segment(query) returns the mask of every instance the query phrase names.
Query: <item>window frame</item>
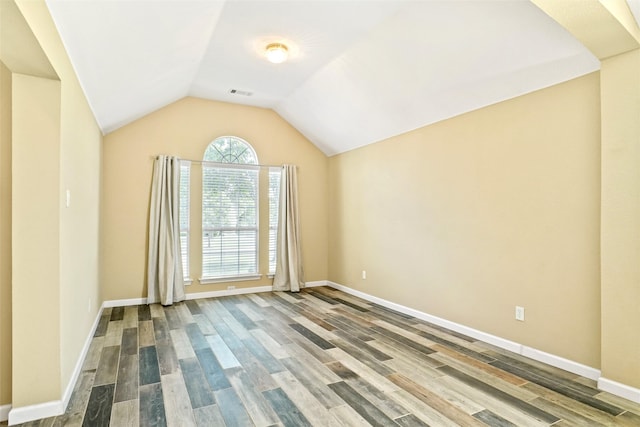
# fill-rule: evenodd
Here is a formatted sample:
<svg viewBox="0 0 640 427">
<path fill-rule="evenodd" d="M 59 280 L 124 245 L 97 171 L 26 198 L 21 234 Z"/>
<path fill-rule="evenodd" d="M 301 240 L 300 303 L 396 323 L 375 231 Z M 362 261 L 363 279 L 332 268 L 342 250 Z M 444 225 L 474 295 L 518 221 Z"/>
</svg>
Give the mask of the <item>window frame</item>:
<svg viewBox="0 0 640 427">
<path fill-rule="evenodd" d="M 213 140 L 206 148 L 202 163 L 202 198 L 201 207 L 202 215 L 200 251 L 201 257 L 201 272 L 200 283 L 204 284 L 239 281 L 256 280 L 261 279 L 260 268 L 260 170 L 257 156 L 251 144 L 241 138 L 233 136 L 222 136 Z M 255 225 L 230 227 L 224 226 L 212 227 L 205 223 L 206 209 L 214 209 L 215 205 L 211 206 L 205 205 L 205 193 L 208 189 L 207 184 L 207 170 L 215 173 L 223 169 L 256 171 L 253 176 L 254 208 Z M 253 270 L 247 273 L 211 275 L 205 275 L 205 239 L 213 238 L 205 233 L 223 233 L 234 230 L 239 231 L 251 231 L 255 234 L 253 258 L 255 262 Z M 240 143 L 246 148 L 239 155 L 227 158 L 227 154 L 216 149 L 222 158 L 213 160 L 207 159 L 210 147 L 218 143 L 228 143 L 231 138 L 236 144 Z M 240 156 L 244 155 L 249 149 L 250 158 L 254 163 L 240 163 Z M 237 244 L 238 260 L 236 266 L 241 267 L 240 243 Z M 220 266 L 225 265 L 221 259 Z M 238 243 L 242 237 L 238 235 Z M 223 238 L 220 234 L 221 244 Z M 219 256 L 222 257 L 222 251 Z"/>
<path fill-rule="evenodd" d="M 179 160 L 179 168 L 180 166 L 179 180 L 179 235 L 183 272 L 183 282 L 188 285 L 192 283 L 190 263 L 191 265 L 190 249 L 191 237 L 190 239 L 191 229 L 191 187 L 192 183 L 191 176 L 191 161 L 185 160 Z M 182 181 L 184 178 L 183 173 L 186 168 L 187 172 L 188 184 L 184 187 Z M 183 201 L 183 190 L 185 190 L 186 196 Z M 186 228 L 183 228 L 183 219 L 186 223 Z M 183 207 L 187 214 L 183 216 Z M 183 251 L 183 244 L 187 250 Z M 186 241 L 183 242 L 183 233 Z"/>
</svg>

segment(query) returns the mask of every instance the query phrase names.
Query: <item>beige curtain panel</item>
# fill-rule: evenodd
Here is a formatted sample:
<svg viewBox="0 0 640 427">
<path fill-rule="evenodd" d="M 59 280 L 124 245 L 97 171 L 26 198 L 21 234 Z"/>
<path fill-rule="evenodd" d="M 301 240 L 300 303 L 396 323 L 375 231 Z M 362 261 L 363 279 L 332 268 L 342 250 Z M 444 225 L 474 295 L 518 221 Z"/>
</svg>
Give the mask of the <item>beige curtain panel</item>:
<svg viewBox="0 0 640 427">
<path fill-rule="evenodd" d="M 159 302 L 163 305 L 169 305 L 184 300 L 185 296 L 179 234 L 179 191 L 180 159 L 173 157 L 160 155 L 156 159 L 154 165 L 150 208 L 149 225 L 148 258 L 148 304 Z"/>
<path fill-rule="evenodd" d="M 284 291 L 299 292 L 304 286 L 304 282 L 300 240 L 300 231 L 297 190 L 297 177 L 295 165 L 284 165 L 282 171 L 280 189 L 278 228 L 276 256 L 276 269 L 272 288 L 277 291 Z"/>
</svg>

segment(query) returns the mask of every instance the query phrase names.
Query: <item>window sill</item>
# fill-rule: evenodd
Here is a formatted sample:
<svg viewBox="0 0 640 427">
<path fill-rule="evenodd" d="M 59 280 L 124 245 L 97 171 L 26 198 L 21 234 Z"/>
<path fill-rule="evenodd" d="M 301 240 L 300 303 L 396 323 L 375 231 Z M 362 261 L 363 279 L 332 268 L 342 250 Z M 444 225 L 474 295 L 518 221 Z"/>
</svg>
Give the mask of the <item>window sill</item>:
<svg viewBox="0 0 640 427">
<path fill-rule="evenodd" d="M 183 282 L 185 286 L 188 286 L 193 284 L 193 279 L 189 279 L 191 278 L 187 279 L 183 279 Z"/>
<path fill-rule="evenodd" d="M 260 274 L 256 274 L 254 275 L 232 276 L 228 277 L 212 278 L 200 278 L 199 280 L 200 284 L 210 284 L 230 282 L 249 281 L 260 280 L 263 276 Z"/>
</svg>

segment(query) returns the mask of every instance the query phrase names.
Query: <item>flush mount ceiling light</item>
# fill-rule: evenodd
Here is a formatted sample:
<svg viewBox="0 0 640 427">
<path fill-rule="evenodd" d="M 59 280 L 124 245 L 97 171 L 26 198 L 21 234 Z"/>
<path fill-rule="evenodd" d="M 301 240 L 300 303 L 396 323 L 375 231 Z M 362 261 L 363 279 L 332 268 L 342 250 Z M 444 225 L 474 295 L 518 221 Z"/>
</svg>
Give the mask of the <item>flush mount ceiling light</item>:
<svg viewBox="0 0 640 427">
<path fill-rule="evenodd" d="M 266 47 L 265 55 L 268 61 L 276 64 L 281 63 L 287 60 L 288 56 L 288 50 L 287 46 L 281 43 L 269 43 Z"/>
</svg>

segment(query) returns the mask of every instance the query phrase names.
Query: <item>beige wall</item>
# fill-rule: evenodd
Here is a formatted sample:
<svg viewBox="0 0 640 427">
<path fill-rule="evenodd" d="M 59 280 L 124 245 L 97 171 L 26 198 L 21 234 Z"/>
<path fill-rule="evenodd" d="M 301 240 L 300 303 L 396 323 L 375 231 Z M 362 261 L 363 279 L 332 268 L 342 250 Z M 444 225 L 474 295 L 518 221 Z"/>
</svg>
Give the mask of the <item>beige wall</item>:
<svg viewBox="0 0 640 427">
<path fill-rule="evenodd" d="M 11 72 L 0 61 L 0 350 L 0 390 L 0 405 L 11 404 L 11 257 L 11 120 L 12 114 L 11 87 L 12 83 Z"/>
<path fill-rule="evenodd" d="M 602 62 L 602 214 L 602 233 L 601 237 L 602 253 L 602 376 L 640 389 L 640 294 L 640 91 L 640 50 L 636 50 L 607 59 Z"/>
<path fill-rule="evenodd" d="M 60 381 L 59 265 L 60 249 L 58 198 L 60 127 L 60 82 L 36 77 L 14 74 L 12 84 L 13 110 L 12 157 L 12 232 L 13 364 L 13 406 L 17 407 L 59 399 Z"/>
<path fill-rule="evenodd" d="M 385 141 L 330 158 L 330 219 L 329 280 L 367 293 L 597 368 L 600 364 L 599 226 L 600 182 L 600 127 L 599 74 L 593 74 L 441 122 Z M 518 322 L 513 318 L 516 304 L 526 308 L 526 322 Z M 367 280 L 361 279 L 361 270 L 367 270 Z"/>
<path fill-rule="evenodd" d="M 152 157 L 159 154 L 175 155 L 187 159 L 201 159 L 208 144 L 218 136 L 231 135 L 243 138 L 253 146 L 261 164 L 275 164 L 292 163 L 298 165 L 304 267 L 307 281 L 325 280 L 327 276 L 327 207 L 329 203 L 327 185 L 328 158 L 272 110 L 223 103 L 194 98 L 185 98 L 107 135 L 104 142 L 102 226 L 102 279 L 104 300 L 146 297 L 146 254 L 149 200 L 153 162 Z M 191 267 L 192 278 L 199 279 L 201 270 L 199 257 L 200 229 L 201 168 L 193 164 L 192 176 Z M 201 285 L 196 282 L 187 288 L 187 293 L 226 289 L 228 284 Z M 266 243 L 267 201 L 264 197 L 260 207 L 261 232 L 260 241 Z M 270 285 L 272 281 L 265 276 L 259 281 L 233 283 L 237 288 Z M 262 244 L 260 267 L 263 274 L 267 272 L 266 245 Z"/>
<path fill-rule="evenodd" d="M 29 30 L 26 39 L 2 39 L 3 46 L 18 44 L 14 52 L 42 50 L 59 80 L 51 80 L 14 74 L 13 85 L 13 277 L 13 382 L 13 408 L 61 399 L 71 379 L 72 374 L 99 308 L 98 258 L 101 134 L 81 89 L 44 1 L 17 0 L 16 4 Z M 15 62 L 28 69 L 42 69 L 41 64 L 32 67 L 30 55 Z M 71 205 L 67 208 L 65 204 L 65 189 L 71 190 Z M 37 48 L 26 49 L 25 43 L 37 43 Z"/>
</svg>

